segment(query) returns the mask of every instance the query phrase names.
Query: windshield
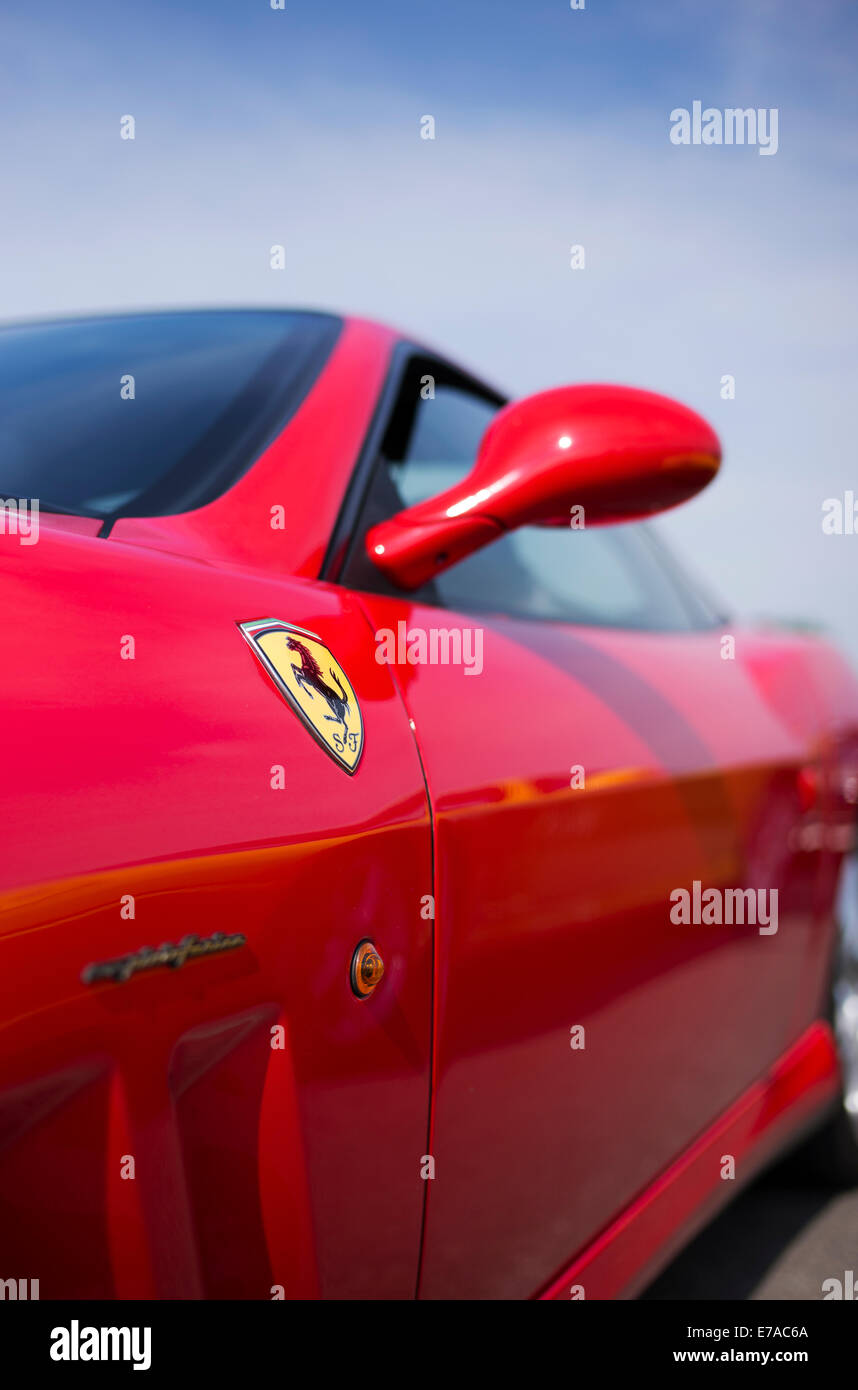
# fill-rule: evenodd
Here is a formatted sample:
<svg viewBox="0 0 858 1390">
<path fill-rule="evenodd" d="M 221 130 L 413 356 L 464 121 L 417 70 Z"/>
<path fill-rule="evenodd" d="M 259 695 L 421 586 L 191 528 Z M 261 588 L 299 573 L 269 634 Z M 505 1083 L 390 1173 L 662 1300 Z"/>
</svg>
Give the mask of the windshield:
<svg viewBox="0 0 858 1390">
<path fill-rule="evenodd" d="M 341 328 L 341 320 L 325 314 L 256 310 L 226 310 L 153 313 L 12 326 L 0 330 L 0 498 L 36 498 L 44 508 L 106 518 L 174 513 L 200 506 L 221 494 L 244 473 L 297 409 L 322 367 Z"/>
</svg>

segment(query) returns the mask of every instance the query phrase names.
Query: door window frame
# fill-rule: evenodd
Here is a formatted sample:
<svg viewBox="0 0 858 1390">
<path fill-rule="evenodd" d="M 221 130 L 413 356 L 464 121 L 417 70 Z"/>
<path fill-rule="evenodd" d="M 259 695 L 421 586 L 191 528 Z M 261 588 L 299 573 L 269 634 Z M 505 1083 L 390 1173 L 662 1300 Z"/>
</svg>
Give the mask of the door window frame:
<svg viewBox="0 0 858 1390">
<path fill-rule="evenodd" d="M 408 430 L 420 403 L 419 395 L 406 396 L 404 392 L 409 383 L 429 373 L 436 384 L 449 385 L 466 391 L 500 408 L 508 403 L 509 398 L 446 360 L 412 342 L 402 340 L 395 346 L 385 382 L 379 395 L 374 414 L 353 470 L 318 578 L 339 584 L 355 549 L 362 538 L 361 520 L 378 473 L 385 465 L 385 442 Z"/>
</svg>

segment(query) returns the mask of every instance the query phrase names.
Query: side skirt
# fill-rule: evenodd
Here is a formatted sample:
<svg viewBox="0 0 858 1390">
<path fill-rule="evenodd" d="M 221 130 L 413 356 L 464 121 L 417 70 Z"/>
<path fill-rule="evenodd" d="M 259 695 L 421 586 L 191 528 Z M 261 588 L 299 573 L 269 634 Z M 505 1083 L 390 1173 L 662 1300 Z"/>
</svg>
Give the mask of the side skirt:
<svg viewBox="0 0 858 1390">
<path fill-rule="evenodd" d="M 753 1085 L 690 1147 L 537 1297 L 543 1299 L 570 1300 L 573 1286 L 579 1286 L 587 1300 L 630 1298 L 639 1293 L 692 1237 L 775 1155 L 819 1119 L 838 1097 L 839 1067 L 832 1034 L 826 1023 L 814 1023 L 764 1077 Z M 720 1178 L 723 1155 L 733 1155 L 736 1165 L 736 1180 Z"/>
</svg>

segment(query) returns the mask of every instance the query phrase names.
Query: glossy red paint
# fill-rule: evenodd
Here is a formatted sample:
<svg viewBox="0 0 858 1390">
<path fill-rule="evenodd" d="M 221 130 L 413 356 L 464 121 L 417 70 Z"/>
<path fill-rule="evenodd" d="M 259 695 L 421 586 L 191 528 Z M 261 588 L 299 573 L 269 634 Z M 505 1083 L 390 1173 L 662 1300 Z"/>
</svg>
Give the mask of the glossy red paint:
<svg viewBox="0 0 858 1390">
<path fill-rule="evenodd" d="M 506 531 L 532 523 L 569 525 L 571 508 L 582 508 L 588 525 L 641 519 L 689 500 L 713 479 L 721 459 L 720 443 L 713 430 L 700 416 L 674 400 L 649 392 L 614 385 L 582 385 L 557 388 L 510 404 L 500 411 L 487 429 L 472 472 L 458 485 L 371 528 L 366 536 L 366 551 L 377 568 L 401 588 L 414 589 Z"/>
<path fill-rule="evenodd" d="M 431 843 L 426 795 L 414 741 L 389 673 L 371 660 L 366 625 L 350 596 L 329 586 L 243 573 L 114 543 L 47 532 L 36 547 L 0 550 L 7 662 L 3 678 L 3 717 L 15 732 L 4 753 L 0 1016 L 0 1245 L 3 1269 L 37 1271 L 43 1297 L 269 1297 L 277 1284 L 291 1297 L 414 1297 L 424 1192 L 418 1171 L 428 1120 L 431 1007 L 431 924 L 419 915 L 420 896 L 431 891 Z M 271 614 L 311 628 L 338 653 L 357 691 L 367 731 L 364 755 L 355 776 L 347 778 L 290 713 L 236 628 L 236 622 Z M 241 930 L 246 948 L 115 984 L 81 985 L 83 966 L 187 935 Z M 360 1004 L 350 991 L 349 966 L 354 947 L 366 935 L 376 940 L 387 966 L 383 991 Z M 119 656 L 126 635 L 136 640 L 134 660 Z M 124 1154 L 134 1157 L 135 1178 L 122 1178 Z M 277 767 L 284 768 L 284 790 L 271 789 Z"/>
<path fill-rule="evenodd" d="M 427 1297 L 519 1298 L 533 1292 L 533 1272 L 580 1248 L 782 1056 L 817 1014 L 830 938 L 829 918 L 814 894 L 820 857 L 801 848 L 802 809 L 796 781 L 816 725 L 806 709 L 800 726 L 790 728 L 758 688 L 758 662 L 772 657 L 766 640 L 743 634 L 736 663 L 720 659 L 720 632 L 673 634 L 612 632 L 483 617 L 483 672 L 474 680 L 453 664 L 393 667 L 415 726 L 433 807 L 436 842 L 436 1023 L 432 1151 L 443 1177 L 429 1191 L 420 1292 Z M 748 927 L 695 925 L 680 931 L 670 918 L 671 892 L 696 881 L 709 889 L 764 883 L 780 893 L 780 926 L 770 937 Z M 406 601 L 363 596 L 373 629 L 429 628 L 433 611 Z M 570 1029 L 586 1029 L 586 1051 L 571 1050 Z M 572 767 L 586 767 L 586 791 L 570 786 Z M 474 624 L 465 614 L 446 613 L 449 627 Z M 451 735 L 451 710 L 464 737 Z"/>
<path fill-rule="evenodd" d="M 0 591 L 4 602 L 2 856 L 0 863 L 0 1277 L 40 1277 L 42 1297 L 293 1297 L 398 1298 L 423 1297 L 530 1297 L 583 1268 L 590 1298 L 633 1293 L 710 1209 L 712 1143 L 729 1132 L 753 1165 L 826 1110 L 834 1087 L 830 1038 L 819 1022 L 832 939 L 831 904 L 854 810 L 848 779 L 858 767 L 858 686 L 824 643 L 779 635 L 738 633 L 736 662 L 721 661 L 718 632 L 666 635 L 485 618 L 484 672 L 470 680 L 459 666 L 380 665 L 374 635 L 380 627 L 473 625 L 474 619 L 317 580 L 396 339 L 390 331 L 348 320 L 328 367 L 283 434 L 226 496 L 188 516 L 122 520 L 107 539 L 44 515 L 37 546 L 0 536 Z M 353 778 L 326 756 L 283 702 L 236 627 L 268 616 L 316 631 L 348 672 L 365 716 L 365 751 Z M 709 925 L 678 932 L 668 919 L 670 891 L 698 879 L 716 887 L 761 881 L 781 891 L 780 930 L 773 936 Z M 83 986 L 79 972 L 92 961 L 214 930 L 246 934 L 244 948 L 114 985 Z M 348 974 L 355 945 L 375 941 L 386 973 L 371 999 L 355 999 Z M 587 766 L 586 794 L 569 786 L 572 764 Z M 286 530 L 269 525 L 274 505 L 286 505 Z M 424 1154 L 436 1159 L 435 1181 L 420 1178 Z M 587 1048 L 569 1047 L 574 1026 L 585 1025 Z"/>
<path fill-rule="evenodd" d="M 812 1118 L 822 1104 L 833 1103 L 838 1089 L 838 1063 L 831 1035 L 826 1025 L 814 1024 L 767 1075 L 749 1090 L 664 1173 L 540 1296 L 553 1300 L 629 1298 L 644 1288 L 669 1261 L 672 1255 L 734 1195 L 737 1187 L 744 1187 L 783 1143 L 785 1135 L 794 1136 L 802 1115 Z M 723 1155 L 730 1154 L 736 1161 L 736 1179 L 723 1178 Z"/>
</svg>

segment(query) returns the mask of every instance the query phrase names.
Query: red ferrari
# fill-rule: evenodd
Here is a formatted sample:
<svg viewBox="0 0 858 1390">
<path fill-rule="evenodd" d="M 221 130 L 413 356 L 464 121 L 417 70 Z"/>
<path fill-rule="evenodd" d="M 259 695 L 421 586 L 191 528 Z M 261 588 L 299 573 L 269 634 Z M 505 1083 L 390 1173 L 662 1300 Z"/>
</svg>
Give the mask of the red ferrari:
<svg viewBox="0 0 858 1390">
<path fill-rule="evenodd" d="M 562 387 L 513 403 L 442 356 L 371 322 L 306 312 L 234 310 L 143 314 L 11 326 L 0 332 L 0 594 L 3 600 L 0 915 L 0 1281 L 37 1281 L 41 1299 L 480 1299 L 632 1297 L 760 1167 L 796 1144 L 841 1179 L 858 1180 L 858 940 L 851 852 L 858 794 L 858 683 L 823 640 L 739 626 L 684 573 L 647 528 L 646 519 L 695 495 L 718 471 L 719 441 L 699 415 L 657 394 L 609 385 Z"/>
</svg>

